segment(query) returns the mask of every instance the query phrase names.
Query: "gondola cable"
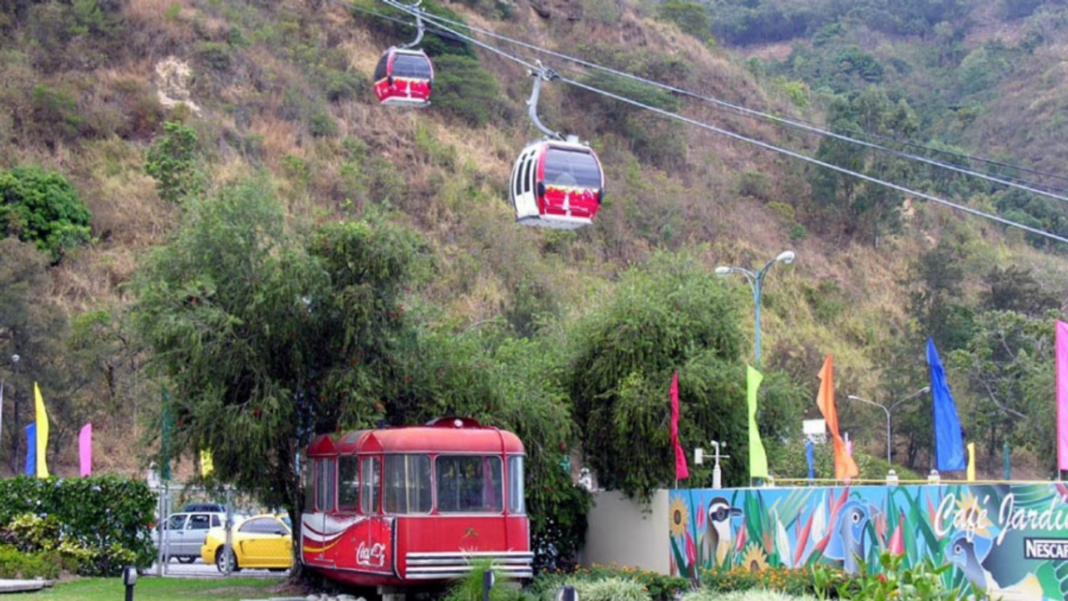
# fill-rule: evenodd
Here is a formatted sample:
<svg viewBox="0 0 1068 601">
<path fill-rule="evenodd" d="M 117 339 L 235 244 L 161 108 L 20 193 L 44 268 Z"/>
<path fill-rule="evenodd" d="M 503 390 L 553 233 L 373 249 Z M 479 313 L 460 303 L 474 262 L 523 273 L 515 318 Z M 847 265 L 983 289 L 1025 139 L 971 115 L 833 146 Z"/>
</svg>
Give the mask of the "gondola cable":
<svg viewBox="0 0 1068 601">
<path fill-rule="evenodd" d="M 983 179 L 1000 185 L 1018 188 L 1036 194 L 1068 202 L 1068 196 L 1058 194 L 1053 190 L 1068 193 L 1067 191 L 1009 176 L 998 177 L 953 164 L 890 148 L 834 132 L 800 121 L 777 116 L 740 105 L 652 80 L 534 45 L 437 15 L 427 15 L 427 19 L 437 21 L 439 26 L 449 29 L 444 23 L 462 27 L 502 41 L 594 69 L 699 100 L 753 117 L 774 122 L 811 133 L 866 147 L 908 160 L 916 161 L 962 174 Z M 1025 167 L 1003 163 L 996 163 L 1000 166 L 1026 171 L 1068 181 L 1068 177 L 1036 171 Z M 394 0 L 382 0 L 388 5 L 403 11 L 405 7 Z M 980 157 L 969 157 L 984 162 L 994 162 Z M 916 145 L 910 142 L 898 142 L 907 145 Z M 867 134 L 871 137 L 891 138 Z"/>
<path fill-rule="evenodd" d="M 845 168 L 787 149 L 733 132 L 616 94 L 561 76 L 560 80 L 569 85 L 650 111 L 667 118 L 673 119 L 775 152 L 885 187 L 979 217 L 983 218 L 1036 235 L 1068 244 L 1068 238 L 944 199 Z M 469 36 L 456 31 L 437 22 L 435 29 L 442 30 L 452 37 L 465 40 L 507 59 L 525 66 L 532 70 L 538 70 L 537 66 L 526 60 Z M 400 10 L 404 10 L 403 5 L 397 7 L 389 0 L 382 0 Z"/>
</svg>

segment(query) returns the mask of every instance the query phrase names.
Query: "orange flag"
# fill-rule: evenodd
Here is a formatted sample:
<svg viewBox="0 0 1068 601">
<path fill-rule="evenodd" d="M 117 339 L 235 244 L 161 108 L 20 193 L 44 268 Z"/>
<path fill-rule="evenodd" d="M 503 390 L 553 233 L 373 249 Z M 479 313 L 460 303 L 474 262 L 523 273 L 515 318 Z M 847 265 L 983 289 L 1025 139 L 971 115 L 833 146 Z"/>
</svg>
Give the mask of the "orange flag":
<svg viewBox="0 0 1068 601">
<path fill-rule="evenodd" d="M 838 422 L 834 394 L 833 371 L 833 359 L 829 353 L 819 374 L 821 382 L 817 398 L 817 405 L 825 420 L 832 437 L 834 450 L 835 478 L 841 480 L 848 478 L 856 478 L 859 474 L 859 470 L 853 458 L 849 456 L 846 446 L 839 432 Z"/>
</svg>

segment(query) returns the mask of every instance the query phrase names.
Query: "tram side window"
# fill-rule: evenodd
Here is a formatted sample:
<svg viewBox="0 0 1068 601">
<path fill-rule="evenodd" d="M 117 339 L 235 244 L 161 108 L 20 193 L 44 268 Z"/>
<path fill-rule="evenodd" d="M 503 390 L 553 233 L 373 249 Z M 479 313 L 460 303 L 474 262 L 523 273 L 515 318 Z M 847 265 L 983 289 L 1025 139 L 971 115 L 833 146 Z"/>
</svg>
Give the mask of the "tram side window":
<svg viewBox="0 0 1068 601">
<path fill-rule="evenodd" d="M 315 511 L 315 495 L 316 491 L 315 470 L 317 465 L 317 461 L 309 458 L 301 457 L 303 464 L 303 484 L 305 496 L 304 505 L 304 512 L 311 513 Z"/>
<path fill-rule="evenodd" d="M 363 513 L 370 514 L 377 513 L 379 505 L 380 475 L 380 459 L 373 457 L 361 459 L 361 508 Z"/>
<path fill-rule="evenodd" d="M 359 489 L 360 485 L 357 456 L 341 456 L 338 461 L 338 509 L 342 511 L 354 511 L 358 510 Z"/>
<path fill-rule="evenodd" d="M 376 67 L 374 74 L 374 81 L 377 82 L 387 78 L 388 61 L 390 53 L 386 52 L 381 57 Z"/>
<path fill-rule="evenodd" d="M 329 512 L 334 510 L 335 506 L 335 474 L 336 464 L 333 460 L 325 459 L 318 459 L 316 462 L 316 475 L 317 507 L 320 512 Z"/>
<path fill-rule="evenodd" d="M 500 457 L 484 456 L 437 456 L 436 463 L 438 510 L 443 513 L 500 513 L 503 509 L 502 466 Z"/>
<path fill-rule="evenodd" d="M 509 513 L 520 515 L 525 513 L 524 468 L 523 470 L 524 460 L 523 456 L 509 456 L 508 461 L 508 507 Z"/>
<path fill-rule="evenodd" d="M 432 507 L 430 458 L 426 455 L 386 455 L 384 462 L 384 512 L 396 514 L 419 513 L 429 513 Z"/>
</svg>

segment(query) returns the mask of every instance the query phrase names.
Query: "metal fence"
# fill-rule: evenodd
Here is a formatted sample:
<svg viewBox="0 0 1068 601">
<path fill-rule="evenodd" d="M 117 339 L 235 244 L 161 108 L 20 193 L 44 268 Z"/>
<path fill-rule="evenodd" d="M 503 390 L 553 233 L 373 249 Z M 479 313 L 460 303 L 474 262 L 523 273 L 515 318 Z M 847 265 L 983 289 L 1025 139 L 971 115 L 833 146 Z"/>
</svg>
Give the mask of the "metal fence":
<svg viewBox="0 0 1068 601">
<path fill-rule="evenodd" d="M 233 545 L 235 527 L 242 517 L 259 513 L 258 508 L 251 497 L 228 488 L 215 490 L 166 482 L 158 483 L 157 521 L 152 534 L 157 550 L 157 559 L 153 573 L 158 576 L 229 576 L 234 572 Z M 226 532 L 223 552 L 215 554 L 225 556 L 211 565 L 201 563 L 201 549 L 210 531 L 220 527 Z M 176 559 L 178 566 L 171 561 Z"/>
</svg>

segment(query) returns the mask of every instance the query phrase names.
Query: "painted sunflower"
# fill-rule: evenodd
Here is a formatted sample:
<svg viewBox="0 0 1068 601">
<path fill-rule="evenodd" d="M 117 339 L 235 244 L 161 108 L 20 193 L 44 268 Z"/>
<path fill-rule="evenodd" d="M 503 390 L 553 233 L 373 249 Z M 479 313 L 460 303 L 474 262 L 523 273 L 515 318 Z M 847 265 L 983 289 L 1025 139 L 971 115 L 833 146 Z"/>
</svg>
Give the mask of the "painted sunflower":
<svg viewBox="0 0 1068 601">
<path fill-rule="evenodd" d="M 681 537 L 687 534 L 689 522 L 689 508 L 681 497 L 675 496 L 672 500 L 669 510 L 670 520 L 670 532 L 673 537 Z"/>
<path fill-rule="evenodd" d="M 978 498 L 973 495 L 970 491 L 966 491 L 956 501 L 958 515 L 964 518 L 966 524 L 973 526 L 972 531 L 978 535 L 989 538 L 990 534 L 989 527 L 993 525 L 992 521 L 988 517 L 982 513 L 983 508 L 980 504 Z"/>
<path fill-rule="evenodd" d="M 751 542 L 747 547 L 741 561 L 741 566 L 746 570 L 753 572 L 759 572 L 768 568 L 767 557 L 761 546 L 755 542 Z"/>
</svg>

